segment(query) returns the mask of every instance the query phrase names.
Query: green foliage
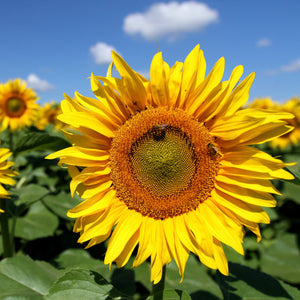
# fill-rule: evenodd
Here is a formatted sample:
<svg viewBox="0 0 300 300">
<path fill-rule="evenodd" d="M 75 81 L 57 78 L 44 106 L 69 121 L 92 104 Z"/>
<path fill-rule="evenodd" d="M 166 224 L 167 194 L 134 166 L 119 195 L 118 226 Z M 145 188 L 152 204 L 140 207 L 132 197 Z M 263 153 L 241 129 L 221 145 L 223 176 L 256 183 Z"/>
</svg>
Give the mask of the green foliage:
<svg viewBox="0 0 300 300">
<path fill-rule="evenodd" d="M 251 269 L 247 267 L 236 264 L 230 263 L 230 276 L 223 276 L 219 272 L 217 278 L 223 293 L 224 299 L 257 300 L 277 300 L 300 299 L 300 291 L 267 274 Z"/>
<path fill-rule="evenodd" d="M 44 299 L 53 283 L 58 279 L 62 272 L 55 268 L 50 264 L 43 261 L 34 261 L 27 256 L 17 256 L 12 258 L 3 259 L 0 264 L 0 299 Z"/>
</svg>

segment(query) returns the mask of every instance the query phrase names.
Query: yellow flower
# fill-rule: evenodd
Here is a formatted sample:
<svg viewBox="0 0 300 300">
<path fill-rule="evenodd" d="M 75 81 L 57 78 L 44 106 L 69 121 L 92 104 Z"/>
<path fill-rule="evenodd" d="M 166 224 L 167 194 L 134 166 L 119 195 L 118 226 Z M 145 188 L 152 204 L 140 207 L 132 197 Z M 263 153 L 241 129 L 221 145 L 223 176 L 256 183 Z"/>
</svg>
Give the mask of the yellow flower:
<svg viewBox="0 0 300 300">
<path fill-rule="evenodd" d="M 47 126 L 52 123 L 56 129 L 62 129 L 64 125 L 63 123 L 59 121 L 56 117 L 61 113 L 61 109 L 59 104 L 53 102 L 51 103 L 47 103 L 40 107 L 38 113 L 38 118 L 35 124 L 35 125 L 38 129 L 42 130 Z"/>
<path fill-rule="evenodd" d="M 258 223 L 269 223 L 270 219 L 261 206 L 274 207 L 276 202 L 270 193 L 279 194 L 269 180 L 277 178 L 293 179 L 292 175 L 282 169 L 286 163 L 248 145 L 265 142 L 292 130 L 281 118 L 288 119 L 293 115 L 281 112 L 271 114 L 262 110 L 250 109 L 239 110 L 247 101 L 254 74 L 250 74 L 237 86 L 243 72 L 243 66 L 236 66 L 228 81 L 221 81 L 224 70 L 224 58 L 219 59 L 209 74 L 205 78 L 206 64 L 203 53 L 197 45 L 182 63 L 177 61 L 171 68 L 163 59 L 161 52 L 155 55 L 151 64 L 149 81 L 131 69 L 117 53 L 112 52 L 113 63 L 120 74 L 120 78 L 111 77 L 111 64 L 106 77 L 91 76 L 91 87 L 97 99 L 89 98 L 75 92 L 76 100 L 66 96 L 61 104 L 62 114 L 57 118 L 77 130 L 66 134 L 73 146 L 49 155 L 49 159 L 60 158 L 60 164 L 68 165 L 72 180 L 70 185 L 72 194 L 76 192 L 83 198 L 83 202 L 68 212 L 68 216 L 77 218 L 73 230 L 80 233 L 79 243 L 89 241 L 88 248 L 110 238 L 104 262 L 110 265 L 115 261 L 118 267 L 124 266 L 128 261 L 134 249 L 138 248 L 133 267 L 140 265 L 147 259 L 151 258 L 151 281 L 157 283 L 161 280 L 163 266 L 174 259 L 183 279 L 185 266 L 191 251 L 207 266 L 228 275 L 228 264 L 221 244 L 227 244 L 241 254 L 245 226 L 255 233 L 259 242 L 261 237 Z"/>
<path fill-rule="evenodd" d="M 12 154 L 9 149 L 5 148 L 0 148 L 0 198 L 9 198 L 9 192 L 3 187 L 3 183 L 5 185 L 13 185 L 16 183 L 15 182 L 11 177 L 18 175 L 18 173 L 10 168 L 15 164 L 11 161 L 7 161 L 7 160 L 11 155 Z"/>
<path fill-rule="evenodd" d="M 276 148 L 283 149 L 291 145 L 297 146 L 299 144 L 300 140 L 300 99 L 298 98 L 293 98 L 288 101 L 282 105 L 278 104 L 275 108 L 276 111 L 280 111 L 292 113 L 294 117 L 295 118 L 286 120 L 288 124 L 289 124 L 294 127 L 294 129 L 286 134 L 279 137 L 273 140 L 269 143 L 272 148 Z"/>
<path fill-rule="evenodd" d="M 1 130 L 8 128 L 12 131 L 22 128 L 26 126 L 31 126 L 33 121 L 35 120 L 38 104 L 35 103 L 38 98 L 33 90 L 29 88 L 26 88 L 26 83 L 18 78 L 14 80 L 10 80 L 5 84 L 0 84 L 0 112 Z"/>
<path fill-rule="evenodd" d="M 275 108 L 277 104 L 274 102 L 273 102 L 271 98 L 261 98 L 257 99 L 254 99 L 249 105 L 250 108 L 267 109 L 269 109 L 270 110 Z"/>
</svg>

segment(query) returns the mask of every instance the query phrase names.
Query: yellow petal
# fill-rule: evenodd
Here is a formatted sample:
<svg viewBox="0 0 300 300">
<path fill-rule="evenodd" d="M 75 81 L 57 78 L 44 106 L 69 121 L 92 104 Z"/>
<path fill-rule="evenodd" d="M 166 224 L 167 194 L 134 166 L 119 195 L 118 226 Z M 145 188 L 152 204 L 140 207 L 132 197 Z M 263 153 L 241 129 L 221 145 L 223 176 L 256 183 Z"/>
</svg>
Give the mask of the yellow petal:
<svg viewBox="0 0 300 300">
<path fill-rule="evenodd" d="M 224 214 L 213 204 L 207 200 L 200 204 L 198 208 L 200 215 L 205 216 L 203 219 L 203 222 L 214 237 L 224 243 L 230 246 L 238 252 L 238 253 L 243 254 L 243 249 L 239 237 L 238 238 L 239 233 L 235 232 L 232 232 L 231 228 L 226 223 Z"/>
<path fill-rule="evenodd" d="M 226 176 L 222 175 L 219 175 L 215 177 L 216 181 L 218 182 L 222 182 L 228 184 L 230 184 L 236 186 L 240 186 L 248 189 L 261 191 L 264 192 L 268 193 L 272 193 L 280 195 L 280 193 L 272 184 L 269 180 L 261 179 L 257 179 L 255 180 L 239 176 L 233 175 L 229 175 L 227 174 Z"/>
<path fill-rule="evenodd" d="M 154 103 L 158 106 L 164 106 L 167 104 L 169 96 L 168 95 L 168 89 L 165 72 L 164 63 L 161 52 L 159 52 L 153 57 L 150 69 L 151 87 L 151 91 Z"/>
<path fill-rule="evenodd" d="M 215 238 L 213 238 L 213 254 L 218 268 L 221 273 L 227 276 L 229 275 L 228 264 L 228 262 L 223 249 L 222 245 L 219 240 L 218 240 Z"/>
<path fill-rule="evenodd" d="M 266 212 L 261 208 L 259 206 L 248 204 L 233 197 L 215 189 L 212 191 L 212 195 L 213 201 L 227 208 L 232 211 L 236 214 L 240 215 L 243 218 L 253 222 L 260 223 L 269 223 L 270 219 Z"/>
<path fill-rule="evenodd" d="M 112 56 L 114 63 L 122 78 L 123 83 L 122 94 L 125 98 L 127 104 L 135 110 L 144 110 L 146 104 L 147 94 L 143 84 L 140 78 L 136 74 L 122 58 L 116 53 L 112 50 Z"/>
<path fill-rule="evenodd" d="M 271 194 L 257 190 L 248 189 L 243 186 L 237 186 L 220 182 L 216 182 L 215 186 L 218 190 L 222 191 L 227 194 L 239 199 L 247 203 L 264 207 L 275 207 L 277 203 L 273 196 Z"/>
<path fill-rule="evenodd" d="M 128 210 L 127 212 L 123 211 L 122 216 L 120 220 L 115 228 L 111 237 L 109 241 L 107 251 L 105 257 L 104 263 L 109 264 L 116 260 L 126 246 L 129 241 L 136 232 L 138 231 L 141 224 L 142 218 L 141 214 Z"/>
<path fill-rule="evenodd" d="M 193 50 L 189 53 L 184 62 L 182 74 L 182 79 L 180 97 L 180 102 L 178 103 L 178 107 L 182 107 L 189 94 L 194 90 L 196 82 L 198 68 L 199 66 L 199 51 L 200 45 L 198 44 L 199 45 L 195 46 Z"/>
<path fill-rule="evenodd" d="M 106 191 L 89 199 L 84 201 L 78 205 L 74 208 L 68 211 L 67 215 L 71 218 L 75 218 L 86 215 L 94 213 L 99 210 L 102 210 L 108 207 L 113 199 L 115 198 L 116 191 L 112 189 L 107 192 Z"/>
</svg>

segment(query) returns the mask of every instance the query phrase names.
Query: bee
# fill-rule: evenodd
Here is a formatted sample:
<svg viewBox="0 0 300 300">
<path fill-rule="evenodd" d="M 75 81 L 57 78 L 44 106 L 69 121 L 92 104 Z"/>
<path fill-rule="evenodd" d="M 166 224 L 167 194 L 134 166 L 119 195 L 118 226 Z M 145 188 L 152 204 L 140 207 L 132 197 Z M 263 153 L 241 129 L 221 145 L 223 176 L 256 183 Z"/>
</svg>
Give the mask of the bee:
<svg viewBox="0 0 300 300">
<path fill-rule="evenodd" d="M 165 137 L 166 132 L 168 125 L 166 124 L 163 124 L 159 125 L 154 125 L 152 129 L 153 129 L 153 138 L 155 141 L 159 141 L 164 139 Z"/>
<path fill-rule="evenodd" d="M 207 146 L 210 156 L 213 158 L 217 155 L 220 155 L 218 148 L 212 143 L 208 143 Z"/>
</svg>

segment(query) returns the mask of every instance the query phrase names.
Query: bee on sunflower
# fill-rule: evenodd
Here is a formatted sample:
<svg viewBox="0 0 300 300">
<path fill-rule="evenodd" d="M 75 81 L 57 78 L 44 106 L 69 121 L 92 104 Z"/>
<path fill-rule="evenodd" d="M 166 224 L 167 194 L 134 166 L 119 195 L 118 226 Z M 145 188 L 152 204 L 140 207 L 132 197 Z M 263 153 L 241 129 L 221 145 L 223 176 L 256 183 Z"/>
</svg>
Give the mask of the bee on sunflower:
<svg viewBox="0 0 300 300">
<path fill-rule="evenodd" d="M 163 59 L 161 51 L 153 56 L 150 71 L 150 81 L 134 71 L 117 53 L 112 52 L 112 62 L 105 77 L 91 75 L 91 86 L 96 98 L 86 97 L 76 92 L 74 100 L 66 95 L 61 104 L 62 114 L 57 118 L 74 129 L 64 132 L 73 145 L 49 155 L 48 159 L 60 158 L 59 164 L 67 164 L 72 178 L 70 185 L 71 193 L 77 193 L 84 201 L 68 212 L 68 216 L 76 219 L 74 231 L 80 233 L 79 243 L 88 242 L 87 248 L 109 239 L 104 262 L 110 265 L 115 261 L 119 268 L 127 263 L 133 252 L 137 248 L 133 268 L 147 260 L 151 260 L 151 281 L 155 284 L 161 280 L 164 266 L 174 259 L 183 278 L 186 263 L 190 253 L 195 253 L 203 264 L 228 275 L 228 263 L 221 244 L 229 245 L 240 254 L 244 253 L 242 243 L 246 227 L 256 234 L 258 242 L 261 238 L 259 223 L 269 223 L 270 219 L 262 207 L 275 207 L 276 202 L 272 195 L 279 193 L 269 180 L 278 178 L 293 179 L 292 175 L 284 169 L 285 163 L 251 146 L 269 141 L 291 131 L 292 127 L 285 122 L 294 116 L 285 112 L 269 113 L 259 109 L 240 109 L 247 101 L 254 74 L 250 74 L 238 84 L 243 72 L 243 66 L 235 67 L 229 79 L 221 82 L 225 65 L 224 58 L 220 58 L 206 77 L 206 60 L 198 44 L 182 62 L 176 62 L 171 68 Z M 119 72 L 120 78 L 112 77 L 113 64 Z"/>
</svg>

